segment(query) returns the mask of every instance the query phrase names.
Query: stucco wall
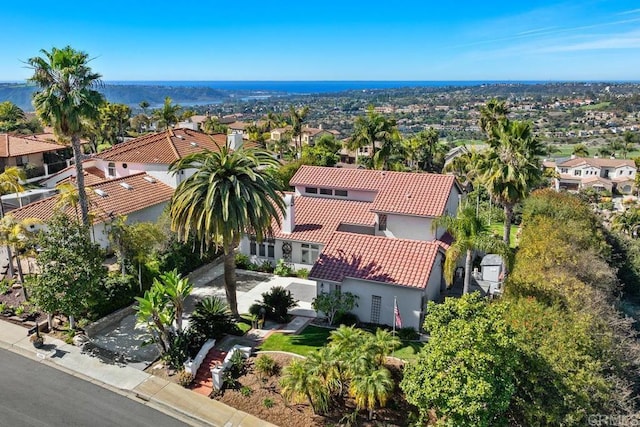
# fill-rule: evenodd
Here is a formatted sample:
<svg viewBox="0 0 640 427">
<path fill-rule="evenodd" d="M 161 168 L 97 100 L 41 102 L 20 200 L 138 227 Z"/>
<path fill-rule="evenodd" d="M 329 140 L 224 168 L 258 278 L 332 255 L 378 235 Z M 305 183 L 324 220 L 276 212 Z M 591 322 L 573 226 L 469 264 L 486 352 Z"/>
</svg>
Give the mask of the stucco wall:
<svg viewBox="0 0 640 427">
<path fill-rule="evenodd" d="M 389 237 L 428 241 L 434 240 L 435 236 L 431 228 L 432 218 L 418 217 L 402 215 L 387 214 L 387 227 L 386 232 L 382 231 L 376 231 L 380 235 L 385 235 Z"/>
<path fill-rule="evenodd" d="M 342 197 L 325 195 L 317 194 L 309 194 L 305 192 L 305 186 L 296 186 L 295 191 L 296 195 L 302 195 L 310 197 L 320 197 L 336 199 L 343 200 L 350 200 L 372 202 L 375 198 L 377 192 L 369 191 L 363 191 L 348 189 L 344 189 L 348 191 L 347 197 Z M 324 187 L 319 187 L 315 186 L 315 188 L 322 188 Z"/>
</svg>

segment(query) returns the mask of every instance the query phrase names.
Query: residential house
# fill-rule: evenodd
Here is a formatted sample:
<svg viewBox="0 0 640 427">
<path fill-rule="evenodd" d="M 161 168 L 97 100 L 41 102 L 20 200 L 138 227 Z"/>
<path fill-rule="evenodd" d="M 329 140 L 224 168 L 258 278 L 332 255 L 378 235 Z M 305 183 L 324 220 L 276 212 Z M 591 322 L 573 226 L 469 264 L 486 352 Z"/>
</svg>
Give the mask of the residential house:
<svg viewBox="0 0 640 427">
<path fill-rule="evenodd" d="M 611 191 L 616 190 L 620 193 L 625 194 L 631 194 L 635 188 L 635 180 L 637 169 L 633 160 L 627 159 L 603 158 L 596 157 L 592 158 L 577 157 L 573 154 L 571 158 L 561 161 L 557 161 L 555 167 L 556 172 L 555 185 L 556 190 L 578 191 L 585 188 L 591 188 Z"/>
<path fill-rule="evenodd" d="M 25 170 L 28 179 L 47 176 L 59 171 L 67 166 L 66 159 L 71 158 L 71 150 L 67 147 L 56 143 L 51 134 L 35 135 L 14 135 L 5 133 L 0 135 L 0 170 L 4 170 L 7 167 L 17 166 Z"/>
<path fill-rule="evenodd" d="M 453 176 L 353 169 L 302 166 L 289 183 L 296 189 L 285 196 L 286 212 L 279 225 L 275 220 L 272 225 L 274 230 L 271 238 L 259 243 L 247 235 L 240 243 L 239 251 L 251 257 L 254 262 L 285 260 L 298 268 L 311 268 L 309 278 L 316 281 L 318 293 L 334 291 L 351 292 L 359 296 L 358 307 L 353 310 L 361 321 L 391 325 L 393 321 L 393 302 L 396 297 L 405 325 L 418 329 L 421 325 L 427 300 L 438 300 L 444 288 L 442 269 L 445 250 L 451 242 L 444 229 L 432 229 L 433 220 L 445 214 L 455 215 L 462 193 Z"/>
<path fill-rule="evenodd" d="M 174 189 L 148 174 L 142 172 L 114 179 L 91 183 L 87 185 L 87 193 L 89 205 L 89 210 L 93 217 L 92 230 L 92 239 L 103 248 L 109 247 L 108 233 L 110 224 L 116 217 L 124 215 L 130 223 L 149 221 L 154 221 L 158 218 L 173 195 Z M 59 203 L 60 195 L 56 194 L 14 210 L 10 213 L 17 219 L 37 218 L 44 223 L 52 218 L 57 210 L 69 216 L 79 218 L 79 207 L 69 205 L 61 207 Z M 33 225 L 34 230 L 45 226 Z"/>
</svg>

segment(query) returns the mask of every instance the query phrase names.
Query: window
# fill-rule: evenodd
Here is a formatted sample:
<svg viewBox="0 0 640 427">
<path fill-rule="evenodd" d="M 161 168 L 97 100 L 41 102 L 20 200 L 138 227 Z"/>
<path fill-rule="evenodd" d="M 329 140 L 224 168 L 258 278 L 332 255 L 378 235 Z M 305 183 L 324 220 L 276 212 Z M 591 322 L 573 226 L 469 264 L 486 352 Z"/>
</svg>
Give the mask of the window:
<svg viewBox="0 0 640 427">
<path fill-rule="evenodd" d="M 29 160 L 28 156 L 18 156 L 16 159 L 16 165 L 19 166 L 24 166 L 28 164 L 28 160 Z"/>
<path fill-rule="evenodd" d="M 561 168 L 560 172 L 562 173 L 566 173 L 564 174 L 568 173 L 568 168 Z"/>
<path fill-rule="evenodd" d="M 387 215 L 385 214 L 378 214 L 378 227 L 379 231 L 385 231 L 387 228 Z"/>
<path fill-rule="evenodd" d="M 250 255 L 257 255 L 257 247 L 256 242 L 255 240 L 251 240 L 250 243 Z"/>
<path fill-rule="evenodd" d="M 260 257 L 275 258 L 275 240 L 271 239 L 266 240 L 261 243 L 257 243 L 253 237 L 250 242 L 250 255 L 256 255 Z"/>
<path fill-rule="evenodd" d="M 582 175 L 582 171 L 580 170 L 575 170 L 574 173 L 575 176 L 580 176 Z"/>
<path fill-rule="evenodd" d="M 316 194 L 318 193 L 318 189 L 314 187 L 305 187 L 305 192 L 309 194 Z"/>
<path fill-rule="evenodd" d="M 359 153 L 362 154 L 368 154 L 369 152 L 369 147 L 367 146 L 363 147 L 360 147 L 359 149 Z"/>
<path fill-rule="evenodd" d="M 307 264 L 311 264 L 315 262 L 319 255 L 319 245 L 311 244 L 301 244 L 301 263 Z"/>
<path fill-rule="evenodd" d="M 323 195 L 332 195 L 332 191 L 331 189 L 321 188 L 320 189 L 320 194 Z"/>
<path fill-rule="evenodd" d="M 341 294 L 341 290 L 342 286 L 340 284 L 336 284 L 335 286 L 334 284 L 334 291 L 339 294 Z"/>
<path fill-rule="evenodd" d="M 348 196 L 348 191 L 346 190 L 335 190 L 334 192 L 335 196 L 346 197 Z"/>
<path fill-rule="evenodd" d="M 380 322 L 381 296 L 372 295 L 371 308 L 371 317 L 370 322 L 374 324 L 379 324 Z"/>
<path fill-rule="evenodd" d="M 115 163 L 111 162 L 109 163 L 108 164 L 108 168 L 107 173 L 109 177 L 115 177 L 116 175 L 116 170 Z"/>
</svg>

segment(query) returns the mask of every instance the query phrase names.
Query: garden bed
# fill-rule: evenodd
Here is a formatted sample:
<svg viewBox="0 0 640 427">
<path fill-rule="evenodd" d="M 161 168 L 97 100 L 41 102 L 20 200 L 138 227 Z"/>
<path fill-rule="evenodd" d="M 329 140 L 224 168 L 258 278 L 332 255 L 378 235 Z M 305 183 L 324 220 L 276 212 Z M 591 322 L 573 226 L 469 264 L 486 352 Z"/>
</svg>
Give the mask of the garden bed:
<svg viewBox="0 0 640 427">
<path fill-rule="evenodd" d="M 310 406 L 306 404 L 287 405 L 284 399 L 280 394 L 280 374 L 262 380 L 254 373 L 253 364 L 255 357 L 248 359 L 246 373 L 238 378 L 238 383 L 234 389 L 227 389 L 221 394 L 213 397 L 221 402 L 277 425 L 291 427 L 316 427 L 345 423 L 343 417 L 354 412 L 355 408 L 354 402 L 350 399 L 337 403 L 332 409 L 330 413 L 324 416 L 314 415 Z M 400 391 L 396 390 L 385 408 L 376 410 L 372 421 L 367 420 L 367 411 L 360 411 L 357 426 L 401 426 L 408 425 L 408 415 L 410 408 L 404 400 Z M 281 369 L 290 363 L 294 356 L 270 353 L 269 356 L 273 358 Z M 402 369 L 400 363 L 388 363 L 387 367 L 398 382 L 402 376 Z"/>
</svg>

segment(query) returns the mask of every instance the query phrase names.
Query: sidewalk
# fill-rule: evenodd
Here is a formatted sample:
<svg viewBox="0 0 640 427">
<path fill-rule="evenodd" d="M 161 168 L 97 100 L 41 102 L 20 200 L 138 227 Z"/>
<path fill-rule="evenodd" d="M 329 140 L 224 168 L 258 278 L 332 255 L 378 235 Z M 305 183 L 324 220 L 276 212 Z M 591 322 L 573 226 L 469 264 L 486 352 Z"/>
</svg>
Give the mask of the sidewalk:
<svg viewBox="0 0 640 427">
<path fill-rule="evenodd" d="M 82 353 L 79 348 L 46 335 L 44 348 L 35 349 L 27 336 L 27 329 L 4 321 L 0 321 L 0 347 L 56 368 L 130 398 L 172 416 L 192 426 L 248 427 L 255 426 L 274 426 L 254 416 L 235 409 L 219 402 L 191 391 L 168 381 L 129 367 L 105 363 L 98 358 Z"/>
</svg>

